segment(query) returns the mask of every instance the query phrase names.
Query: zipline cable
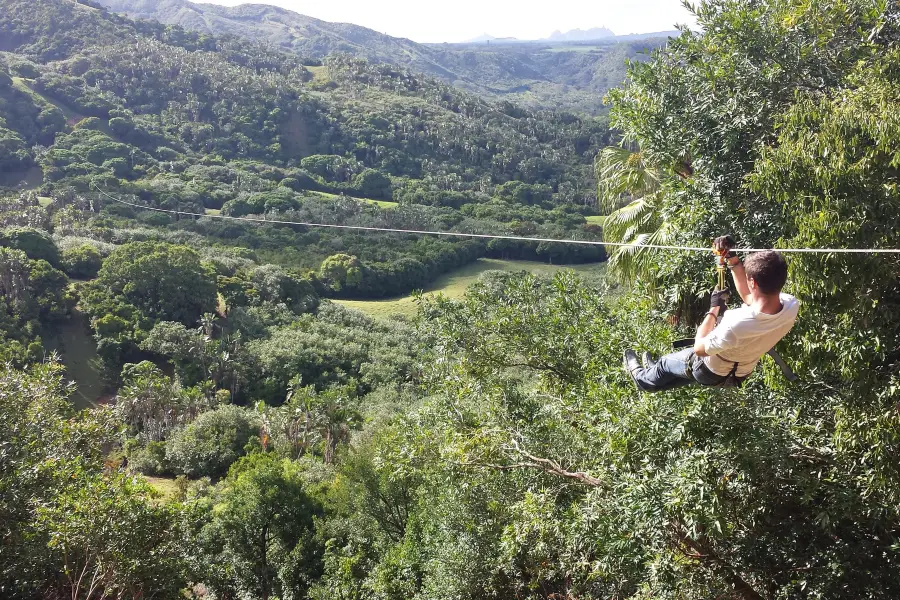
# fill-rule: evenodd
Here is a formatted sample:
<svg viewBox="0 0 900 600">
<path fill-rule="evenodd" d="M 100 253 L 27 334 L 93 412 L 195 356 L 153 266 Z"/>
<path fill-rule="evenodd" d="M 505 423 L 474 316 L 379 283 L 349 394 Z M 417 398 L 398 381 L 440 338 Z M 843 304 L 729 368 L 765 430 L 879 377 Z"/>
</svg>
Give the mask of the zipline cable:
<svg viewBox="0 0 900 600">
<path fill-rule="evenodd" d="M 711 248 L 706 247 L 648 244 L 566 239 L 537 238 L 531 237 L 453 232 L 345 225 L 263 219 L 223 215 L 205 214 L 158 208 L 125 201 L 108 194 L 92 183 L 94 189 L 102 195 L 120 204 L 140 209 L 185 216 L 248 222 L 260 224 L 279 224 L 338 229 L 440 236 L 556 243 L 624 247 L 639 249 L 677 250 L 709 253 Z M 900 249 L 798 248 L 733 248 L 733 252 L 751 253 L 775 250 L 781 253 L 813 253 L 900 254 Z"/>
</svg>

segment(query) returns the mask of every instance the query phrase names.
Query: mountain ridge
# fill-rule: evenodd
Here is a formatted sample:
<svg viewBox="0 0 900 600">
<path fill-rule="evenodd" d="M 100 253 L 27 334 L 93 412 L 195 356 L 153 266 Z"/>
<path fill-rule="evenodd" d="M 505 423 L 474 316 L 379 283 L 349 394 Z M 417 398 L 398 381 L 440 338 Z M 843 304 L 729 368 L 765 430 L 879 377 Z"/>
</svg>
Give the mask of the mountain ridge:
<svg viewBox="0 0 900 600">
<path fill-rule="evenodd" d="M 604 26 L 591 28 L 587 30 L 577 29 L 570 30 L 564 33 L 559 30 L 553 32 L 546 40 L 549 41 L 591 41 L 609 38 L 613 38 L 617 35 L 612 31 Z"/>
<path fill-rule="evenodd" d="M 528 42 L 512 40 L 472 42 L 470 47 L 465 44 L 421 44 L 405 38 L 396 38 L 355 24 L 326 22 L 286 9 L 258 3 L 230 7 L 179 0 L 98 0 L 108 10 L 136 18 L 153 20 L 195 31 L 217 35 L 227 34 L 251 39 L 295 52 L 305 58 L 320 60 L 335 54 L 348 54 L 373 62 L 391 65 L 438 78 L 457 87 L 493 100 L 509 100 L 539 109 L 564 110 L 596 115 L 605 111 L 602 100 L 605 92 L 625 81 L 625 59 L 641 60 L 646 46 L 659 46 L 663 40 L 651 39 L 642 43 L 619 43 L 612 38 L 601 40 L 589 51 L 579 48 L 548 48 L 545 42 Z"/>
</svg>

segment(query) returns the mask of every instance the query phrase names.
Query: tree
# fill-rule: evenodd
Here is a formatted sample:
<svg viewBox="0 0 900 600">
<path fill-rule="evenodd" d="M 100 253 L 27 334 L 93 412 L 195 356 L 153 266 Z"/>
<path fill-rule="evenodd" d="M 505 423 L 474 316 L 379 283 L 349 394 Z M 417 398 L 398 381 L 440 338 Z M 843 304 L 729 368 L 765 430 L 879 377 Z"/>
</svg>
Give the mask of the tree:
<svg viewBox="0 0 900 600">
<path fill-rule="evenodd" d="M 54 267 L 60 267 L 60 255 L 57 247 L 50 235 L 43 231 L 31 228 L 12 228 L 0 232 L 0 246 L 21 250 L 32 260 L 44 260 Z"/>
<path fill-rule="evenodd" d="M 360 284 L 362 280 L 362 271 L 360 263 L 357 257 L 345 254 L 335 254 L 327 258 L 323 261 L 319 271 L 320 276 L 335 292 L 339 292 L 347 288 L 352 288 Z"/>
<path fill-rule="evenodd" d="M 717 0 L 697 4 L 698 31 L 687 31 L 655 53 L 653 60 L 631 64 L 626 86 L 610 92 L 611 124 L 622 132 L 624 139 L 640 149 L 641 162 L 664 173 L 660 199 L 644 217 L 676 241 L 703 247 L 715 236 L 728 231 L 750 247 L 773 247 L 783 235 L 782 203 L 757 193 L 746 183 L 763 148 L 776 140 L 775 121 L 798 100 L 808 95 L 825 94 L 858 85 L 854 73 L 859 60 L 871 67 L 871 58 L 888 52 L 894 43 L 893 7 L 854 1 L 843 7 L 827 3 L 814 10 L 771 2 L 730 4 Z M 666 282 L 662 296 L 670 299 L 670 309 L 706 293 L 708 262 L 697 255 L 664 255 L 651 266 L 653 280 Z"/>
<path fill-rule="evenodd" d="M 499 292 L 475 288 L 461 304 L 433 299 L 424 313 L 432 318 L 424 334 L 436 336 L 429 378 L 436 397 L 408 419 L 400 454 L 424 460 L 423 471 L 468 491 L 480 487 L 483 505 L 499 507 L 496 513 L 485 512 L 483 527 L 508 533 L 489 535 L 471 561 L 497 560 L 506 576 L 555 593 L 593 597 L 620 595 L 766 598 L 812 590 L 824 596 L 895 593 L 890 567 L 896 552 L 896 470 L 880 461 L 896 448 L 897 437 L 890 432 L 897 414 L 884 415 L 888 389 L 875 391 L 862 404 L 811 381 L 788 390 L 767 386 L 774 378 L 760 376 L 733 392 L 686 388 L 660 397 L 637 394 L 618 364 L 623 338 L 664 351 L 672 334 L 654 319 L 633 317 L 648 307 L 632 301 L 611 306 L 570 277 L 557 277 L 553 282 L 515 281 Z M 440 544 L 460 544 L 469 531 L 455 519 L 435 525 L 445 535 Z M 458 511 L 461 492 L 428 504 L 429 515 Z M 845 410 L 880 432 L 872 435 L 844 418 Z M 816 429 L 822 418 L 838 420 L 841 430 Z M 438 548 L 414 542 L 427 555 Z M 413 543 L 414 530 L 408 528 L 404 539 Z M 437 575 L 427 566 L 426 579 Z"/>
<path fill-rule="evenodd" d="M 389 177 L 378 171 L 373 169 L 367 169 L 353 177 L 352 183 L 354 188 L 358 194 L 365 198 L 388 200 L 392 200 L 392 183 Z"/>
<path fill-rule="evenodd" d="M 62 365 L 50 362 L 20 372 L 7 367 L 0 368 L 0 444 L 5 459 L 0 462 L 0 521 L 3 525 L 4 551 L 0 553 L 0 588 L 6 598 L 62 597 L 83 598 L 174 596 L 185 583 L 185 570 L 178 526 L 178 506 L 163 506 L 153 501 L 147 484 L 108 469 L 103 463 L 120 427 L 107 408 L 75 413 L 66 395 L 72 388 L 64 382 Z"/>
<path fill-rule="evenodd" d="M 663 175 L 658 168 L 647 164 L 640 152 L 633 152 L 623 147 L 607 147 L 601 151 L 597 159 L 598 197 L 601 211 L 607 215 L 603 221 L 603 239 L 610 242 L 632 244 L 632 247 L 609 247 L 609 266 L 613 275 L 623 282 L 633 283 L 635 279 L 645 279 L 653 275 L 651 262 L 657 256 L 654 251 L 639 248 L 644 244 L 665 245 L 671 240 L 670 225 L 661 220 L 659 212 L 661 200 Z M 626 203 L 622 206 L 623 197 Z"/>
<path fill-rule="evenodd" d="M 30 264 L 28 275 L 28 288 L 32 310 L 37 313 L 38 318 L 45 322 L 58 321 L 67 317 L 75 301 L 68 293 L 69 280 L 64 273 L 54 268 L 47 262 L 43 260 L 32 260 Z"/>
<path fill-rule="evenodd" d="M 88 244 L 83 245 L 63 251 L 61 261 L 62 267 L 68 276 L 78 279 L 90 279 L 96 277 L 102 265 L 103 259 L 100 253 L 92 246 Z"/>
<path fill-rule="evenodd" d="M 12 250 L 0 247 L 0 291 L 5 301 L 7 310 L 20 310 L 26 305 L 28 296 L 27 286 L 28 282 L 29 262 L 25 253 L 19 250 Z"/>
<path fill-rule="evenodd" d="M 123 422 L 131 428 L 134 433 L 149 441 L 162 441 L 176 428 L 192 421 L 202 412 L 210 407 L 167 377 L 151 362 L 144 361 L 137 364 L 126 364 L 122 374 L 122 385 L 116 398 L 116 412 Z"/>
<path fill-rule="evenodd" d="M 213 311 L 216 304 L 216 290 L 215 277 L 211 268 L 203 264 L 195 251 L 187 247 L 157 242 L 133 242 L 116 249 L 103 264 L 94 287 L 105 292 L 109 296 L 118 297 L 140 309 L 144 314 L 154 319 L 175 321 L 191 326 L 198 321 L 202 314 Z"/>
<path fill-rule="evenodd" d="M 290 273 L 276 265 L 270 264 L 257 267 L 250 273 L 250 278 L 253 288 L 249 293 L 260 301 L 275 304 L 284 303 L 297 313 L 312 312 L 318 305 L 318 296 L 309 280 Z"/>
<path fill-rule="evenodd" d="M 148 486 L 125 474 L 83 473 L 78 466 L 60 467 L 55 474 L 59 486 L 50 501 L 36 509 L 33 534 L 46 540 L 48 556 L 45 560 L 59 567 L 59 581 L 51 584 L 59 593 L 74 598 L 100 598 L 130 596 L 175 596 L 186 583 L 185 567 L 181 559 L 177 530 L 173 525 L 178 509 L 152 503 Z"/>
<path fill-rule="evenodd" d="M 259 423 L 252 413 L 245 409 L 230 404 L 201 414 L 196 420 L 171 435 L 167 443 L 166 456 L 168 461 L 177 472 L 193 477 L 204 477 L 219 478 L 224 476 L 232 464 L 245 453 L 245 446 L 252 440 L 257 438 L 259 431 Z"/>
<path fill-rule="evenodd" d="M 253 597 L 265 600 L 274 597 L 290 600 L 304 598 L 306 590 L 320 573 L 320 549 L 314 537 L 314 518 L 321 514 L 321 508 L 306 491 L 300 465 L 265 453 L 256 453 L 242 459 L 233 466 L 226 481 L 220 505 L 214 514 L 206 535 L 220 543 L 220 554 L 216 559 L 233 565 L 236 588 L 247 590 Z"/>
</svg>

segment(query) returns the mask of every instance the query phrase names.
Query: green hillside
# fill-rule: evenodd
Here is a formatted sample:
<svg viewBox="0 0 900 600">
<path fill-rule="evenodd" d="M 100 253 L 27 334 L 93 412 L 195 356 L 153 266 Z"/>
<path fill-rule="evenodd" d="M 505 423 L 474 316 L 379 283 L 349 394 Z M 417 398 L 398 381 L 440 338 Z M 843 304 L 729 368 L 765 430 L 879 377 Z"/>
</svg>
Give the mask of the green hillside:
<svg viewBox="0 0 900 600">
<path fill-rule="evenodd" d="M 37 168 L 44 174 L 39 196 L 53 197 L 74 192 L 98 205 L 118 196 L 146 205 L 201 214 L 216 210 L 228 216 L 281 214 L 284 220 L 505 234 L 524 231 L 539 238 L 597 237 L 584 218 L 594 211 L 593 155 L 610 137 L 603 123 L 566 114 L 533 112 L 511 104 L 500 106 L 425 77 L 343 56 L 331 57 L 310 72 L 299 57 L 235 37 L 215 38 L 149 22 L 136 23 L 98 8 L 72 2 L 4 0 L 1 21 L 12 84 L 1 88 L 7 119 L 0 126 L 9 141 L 1 158 L 6 185 L 34 188 Z M 318 268 L 326 257 L 343 252 L 362 260 L 364 278 L 356 286 L 342 286 L 340 296 L 355 298 L 391 296 L 424 286 L 441 274 L 481 257 L 580 263 L 603 259 L 600 248 L 531 243 L 491 244 L 394 236 L 387 244 L 368 236 L 330 231 L 306 232 L 282 229 L 274 239 L 259 227 L 181 220 L 171 225 L 169 217 L 109 206 L 116 228 L 156 227 L 163 238 L 176 228 L 223 246 L 250 246 L 260 260 L 299 270 Z M 60 36 L 47 37 L 55 22 L 68 24 Z"/>
<path fill-rule="evenodd" d="M 440 79 L 455 86 L 488 98 L 517 102 L 530 107 L 598 114 L 604 111 L 602 100 L 606 91 L 621 84 L 625 79 L 626 60 L 646 60 L 647 50 L 665 44 L 665 38 L 622 41 L 608 40 L 591 45 L 555 42 L 490 45 L 476 44 L 427 45 L 389 36 L 360 26 L 342 23 L 329 23 L 274 6 L 248 4 L 232 7 L 195 3 L 184 0 L 102 0 L 101 4 L 116 12 L 143 19 L 149 19 L 209 34 L 242 36 L 296 52 L 303 57 L 320 60 L 335 53 L 345 53 L 374 62 L 389 64 Z"/>
</svg>

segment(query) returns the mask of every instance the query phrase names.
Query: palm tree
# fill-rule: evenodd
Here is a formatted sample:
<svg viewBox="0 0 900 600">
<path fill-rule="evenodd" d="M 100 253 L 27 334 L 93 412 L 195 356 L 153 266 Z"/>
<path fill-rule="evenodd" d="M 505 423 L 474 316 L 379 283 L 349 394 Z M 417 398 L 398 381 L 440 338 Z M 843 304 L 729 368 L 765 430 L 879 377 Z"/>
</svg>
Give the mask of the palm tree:
<svg viewBox="0 0 900 600">
<path fill-rule="evenodd" d="M 650 244 L 664 244 L 671 240 L 672 232 L 671 227 L 660 215 L 662 203 L 662 171 L 654 165 L 648 163 L 641 152 L 622 147 L 606 147 L 599 153 L 596 163 L 596 172 L 598 180 L 598 197 L 600 209 L 609 215 L 603 220 L 603 231 L 604 241 L 631 244 L 626 246 L 608 248 L 610 271 L 622 281 L 632 281 L 636 278 L 649 275 L 652 250 L 641 247 Z"/>
</svg>

